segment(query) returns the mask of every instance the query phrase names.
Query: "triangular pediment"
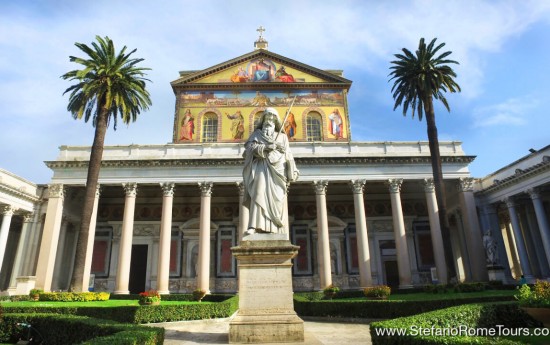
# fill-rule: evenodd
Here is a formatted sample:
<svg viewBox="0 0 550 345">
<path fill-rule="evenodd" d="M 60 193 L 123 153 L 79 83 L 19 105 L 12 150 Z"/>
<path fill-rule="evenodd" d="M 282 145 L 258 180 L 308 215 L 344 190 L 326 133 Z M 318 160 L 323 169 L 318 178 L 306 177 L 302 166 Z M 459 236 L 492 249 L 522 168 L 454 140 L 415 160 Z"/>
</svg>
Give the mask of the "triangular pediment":
<svg viewBox="0 0 550 345">
<path fill-rule="evenodd" d="M 277 84 L 288 86 L 292 85 L 301 86 L 309 84 L 325 84 L 346 89 L 351 85 L 351 81 L 342 77 L 340 71 L 330 71 L 322 70 L 265 50 L 260 49 L 200 71 L 190 71 L 180 72 L 180 78 L 171 83 L 173 88 L 189 86 L 193 84 L 211 85 L 228 84 L 235 86 L 241 85 L 249 87 L 253 85 Z"/>
</svg>

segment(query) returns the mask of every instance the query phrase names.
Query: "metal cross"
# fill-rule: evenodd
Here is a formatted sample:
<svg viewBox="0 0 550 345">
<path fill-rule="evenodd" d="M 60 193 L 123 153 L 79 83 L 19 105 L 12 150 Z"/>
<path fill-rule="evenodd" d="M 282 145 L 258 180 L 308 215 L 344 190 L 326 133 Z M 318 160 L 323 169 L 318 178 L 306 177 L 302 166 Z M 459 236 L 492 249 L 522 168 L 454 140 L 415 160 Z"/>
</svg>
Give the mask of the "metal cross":
<svg viewBox="0 0 550 345">
<path fill-rule="evenodd" d="M 263 32 L 266 31 L 264 27 L 263 29 L 263 26 L 261 26 L 255 31 L 258 31 L 260 34 L 260 38 L 262 38 Z"/>
</svg>

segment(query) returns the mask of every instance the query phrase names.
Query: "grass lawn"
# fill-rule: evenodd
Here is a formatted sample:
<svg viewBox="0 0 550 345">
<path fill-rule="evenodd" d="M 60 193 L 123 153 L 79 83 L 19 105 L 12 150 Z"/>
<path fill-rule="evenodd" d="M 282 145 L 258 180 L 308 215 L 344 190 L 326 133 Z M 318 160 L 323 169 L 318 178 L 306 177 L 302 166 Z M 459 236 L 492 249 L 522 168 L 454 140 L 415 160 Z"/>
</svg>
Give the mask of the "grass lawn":
<svg viewBox="0 0 550 345">
<path fill-rule="evenodd" d="M 73 307 L 109 307 L 132 306 L 139 306 L 138 300 L 108 300 L 106 301 L 73 302 L 43 301 L 21 301 L 17 302 L 1 301 L 0 306 L 34 307 L 58 307 L 62 306 Z M 161 301 L 161 305 L 175 305 L 196 304 L 200 302 L 192 301 Z M 204 301 L 200 304 L 208 304 L 214 302 L 206 302 Z"/>
</svg>

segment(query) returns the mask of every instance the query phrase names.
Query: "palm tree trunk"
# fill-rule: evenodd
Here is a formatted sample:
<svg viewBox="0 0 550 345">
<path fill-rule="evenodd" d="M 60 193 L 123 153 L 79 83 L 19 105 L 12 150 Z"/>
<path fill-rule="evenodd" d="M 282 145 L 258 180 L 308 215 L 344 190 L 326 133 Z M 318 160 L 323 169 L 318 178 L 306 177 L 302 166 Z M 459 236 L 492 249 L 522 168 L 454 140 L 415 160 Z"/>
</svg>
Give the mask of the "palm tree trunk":
<svg viewBox="0 0 550 345">
<path fill-rule="evenodd" d="M 81 221 L 75 254 L 75 258 L 73 272 L 70 287 L 70 291 L 77 292 L 87 291 L 88 287 L 83 285 L 83 280 L 85 268 L 85 262 L 87 253 L 88 239 L 92 214 L 98 182 L 104 146 L 104 141 L 107 128 L 107 109 L 102 107 L 97 119 L 93 144 L 91 150 L 86 183 L 84 202 L 81 215 Z M 95 232 L 95 228 L 90 230 Z"/>
<path fill-rule="evenodd" d="M 448 279 L 456 277 L 456 273 L 453 256 L 449 221 L 447 215 L 445 191 L 445 187 L 443 177 L 437 129 L 435 119 L 435 114 L 431 95 L 424 103 L 427 125 L 427 132 L 429 144 L 435 191 L 438 208 L 438 213 L 443 241 L 443 244 L 445 256 L 445 261 L 448 273 Z"/>
</svg>

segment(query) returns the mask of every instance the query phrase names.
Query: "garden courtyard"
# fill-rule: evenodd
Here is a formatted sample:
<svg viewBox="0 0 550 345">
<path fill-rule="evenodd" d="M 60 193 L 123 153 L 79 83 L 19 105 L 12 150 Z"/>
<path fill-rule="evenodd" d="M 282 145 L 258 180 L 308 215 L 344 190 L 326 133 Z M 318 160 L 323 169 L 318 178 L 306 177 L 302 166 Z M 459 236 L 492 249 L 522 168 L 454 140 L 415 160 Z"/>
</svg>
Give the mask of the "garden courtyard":
<svg viewBox="0 0 550 345">
<path fill-rule="evenodd" d="M 524 307 L 529 304 L 543 307 L 549 301 L 539 298 L 548 291 L 548 282 L 540 282 L 533 286 L 518 288 L 477 283 L 460 284 L 448 288 L 435 286 L 387 295 L 382 289 L 369 296 L 363 291 L 339 291 L 329 296 L 326 292 L 296 293 L 294 297 L 294 310 L 304 320 L 305 344 L 525 344 L 550 344 L 550 330 L 540 321 L 530 316 Z M 0 344 L 11 344 L 32 339 L 31 344 L 228 344 L 229 324 L 238 307 L 238 296 L 216 294 L 197 297 L 190 294 L 162 295 L 159 305 L 144 305 L 155 292 L 138 295 L 111 295 L 99 293 L 40 293 L 38 302 L 28 296 L 14 296 L 1 302 Z"/>
</svg>

